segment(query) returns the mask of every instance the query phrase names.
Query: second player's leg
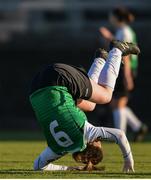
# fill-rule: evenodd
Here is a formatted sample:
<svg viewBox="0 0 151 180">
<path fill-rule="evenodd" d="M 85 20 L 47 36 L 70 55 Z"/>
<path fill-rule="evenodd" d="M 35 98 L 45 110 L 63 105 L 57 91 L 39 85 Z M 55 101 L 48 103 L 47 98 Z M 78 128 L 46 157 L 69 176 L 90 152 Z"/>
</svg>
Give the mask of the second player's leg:
<svg viewBox="0 0 151 180">
<path fill-rule="evenodd" d="M 124 131 L 126 134 L 127 127 L 127 123 L 126 110 L 125 108 L 127 104 L 128 100 L 128 99 L 125 95 L 125 97 L 116 98 L 116 100 L 114 97 L 111 103 L 111 106 L 113 110 L 113 115 L 114 127 L 118 129 L 120 129 Z"/>
<path fill-rule="evenodd" d="M 132 129 L 135 133 L 136 132 L 139 131 L 140 127 L 141 129 L 142 123 L 138 118 L 128 106 L 126 108 L 125 106 L 127 118 L 128 120 L 128 124 Z"/>
</svg>

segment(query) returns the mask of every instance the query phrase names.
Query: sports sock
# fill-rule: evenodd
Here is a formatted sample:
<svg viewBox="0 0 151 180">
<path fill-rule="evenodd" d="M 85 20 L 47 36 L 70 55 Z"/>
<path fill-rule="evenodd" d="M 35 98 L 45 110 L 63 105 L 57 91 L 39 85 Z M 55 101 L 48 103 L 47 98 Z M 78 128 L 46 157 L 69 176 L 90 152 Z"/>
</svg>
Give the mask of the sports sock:
<svg viewBox="0 0 151 180">
<path fill-rule="evenodd" d="M 89 70 L 88 75 L 91 79 L 97 83 L 98 83 L 98 79 L 103 68 L 105 63 L 105 60 L 102 58 L 95 58 L 94 61 Z"/>
<path fill-rule="evenodd" d="M 131 127 L 134 132 L 139 131 L 139 130 L 141 127 L 142 123 L 136 116 L 133 112 L 129 107 L 127 107 L 125 108 L 126 112 L 127 122 L 130 127 Z"/>
<path fill-rule="evenodd" d="M 118 77 L 120 67 L 121 63 L 122 53 L 118 48 L 114 48 L 109 52 L 108 59 L 107 58 L 106 62 L 100 74 L 98 82 L 99 82 L 99 84 L 110 87 L 111 88 L 114 90 L 115 85 L 117 77 Z"/>
<path fill-rule="evenodd" d="M 115 128 L 123 130 L 125 133 L 127 128 L 127 124 L 126 109 L 124 108 L 118 108 L 114 110 L 113 111 L 113 116 L 114 126 Z"/>
</svg>

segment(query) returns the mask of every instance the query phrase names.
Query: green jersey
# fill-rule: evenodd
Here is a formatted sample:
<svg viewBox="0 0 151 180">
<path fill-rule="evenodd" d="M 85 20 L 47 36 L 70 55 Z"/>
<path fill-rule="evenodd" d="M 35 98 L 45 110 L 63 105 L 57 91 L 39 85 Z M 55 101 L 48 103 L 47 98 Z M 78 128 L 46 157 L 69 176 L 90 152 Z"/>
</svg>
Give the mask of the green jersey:
<svg viewBox="0 0 151 180">
<path fill-rule="evenodd" d="M 84 113 L 80 109 L 76 107 L 75 103 L 71 95 L 68 91 L 66 87 L 60 86 L 49 86 L 51 87 L 46 87 L 38 90 L 34 92 L 30 95 L 30 101 L 35 112 L 37 119 L 39 122 L 42 128 L 46 138 L 48 145 L 55 153 L 60 154 L 68 152 L 71 152 L 82 151 L 86 146 L 84 138 L 84 129 L 83 129 L 85 122 L 87 119 Z"/>
</svg>

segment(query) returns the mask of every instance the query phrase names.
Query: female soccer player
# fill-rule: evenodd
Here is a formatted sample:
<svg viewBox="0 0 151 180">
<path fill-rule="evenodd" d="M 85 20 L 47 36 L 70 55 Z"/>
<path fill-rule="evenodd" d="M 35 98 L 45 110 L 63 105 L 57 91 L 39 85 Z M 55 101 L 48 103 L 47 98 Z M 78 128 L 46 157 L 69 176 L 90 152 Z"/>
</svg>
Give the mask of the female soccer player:
<svg viewBox="0 0 151 180">
<path fill-rule="evenodd" d="M 65 64 L 58 64 L 58 63 L 48 66 L 38 73 L 33 80 L 31 87 L 30 100 L 37 119 L 41 126 L 47 141 L 48 146 L 34 162 L 34 169 L 38 170 L 42 169 L 49 170 L 49 165 L 51 165 L 51 170 L 56 167 L 49 163 L 61 157 L 67 153 L 83 152 L 85 150 L 87 143 L 93 143 L 96 139 L 114 141 L 118 144 L 122 152 L 124 159 L 124 171 L 128 172 L 130 170 L 134 171 L 134 163 L 131 149 L 124 132 L 120 130 L 100 127 L 95 127 L 87 122 L 87 118 L 82 110 L 87 111 L 92 111 L 94 108 L 96 103 L 101 104 L 108 103 L 111 99 L 115 84 L 119 71 L 122 55 L 135 54 L 139 54 L 139 48 L 135 45 L 131 43 L 125 43 L 118 41 L 113 41 L 111 44 L 111 49 L 105 63 L 106 54 L 102 51 L 101 57 L 95 60 L 90 69 L 89 73 L 89 77 L 83 69 Z"/>
<path fill-rule="evenodd" d="M 119 76 L 116 84 L 115 91 L 111 105 L 113 110 L 113 116 L 115 128 L 121 129 L 122 130 L 126 132 L 127 127 L 127 123 L 135 133 L 135 137 L 134 140 L 137 141 L 143 140 L 144 135 L 147 131 L 147 126 L 140 121 L 133 112 L 127 105 L 129 98 L 129 93 L 133 90 L 134 86 L 134 81 L 136 77 L 137 73 L 138 61 L 138 56 L 136 55 L 130 55 L 123 58 L 124 65 L 120 70 Z M 101 26 L 100 31 L 104 38 L 109 39 L 107 40 L 111 41 L 114 39 L 126 42 L 131 42 L 136 44 L 136 35 L 134 31 L 132 29 L 129 24 L 134 21 L 134 16 L 130 13 L 128 9 L 124 8 L 116 8 L 111 12 L 110 16 L 110 20 L 111 24 L 115 27 L 116 31 L 115 37 L 107 28 L 102 27 Z"/>
</svg>

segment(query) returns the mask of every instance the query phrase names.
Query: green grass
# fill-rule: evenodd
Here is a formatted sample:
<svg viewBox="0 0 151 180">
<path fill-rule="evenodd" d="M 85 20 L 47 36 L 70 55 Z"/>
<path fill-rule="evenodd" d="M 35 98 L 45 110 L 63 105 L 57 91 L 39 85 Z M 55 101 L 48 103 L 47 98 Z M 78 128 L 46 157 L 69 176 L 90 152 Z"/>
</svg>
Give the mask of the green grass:
<svg viewBox="0 0 151 180">
<path fill-rule="evenodd" d="M 34 160 L 38 155 L 46 146 L 45 141 L 41 140 L 42 141 L 31 141 L 33 140 L 23 141 L 19 140 L 13 141 L 6 141 L 2 140 L 0 143 L 0 178 L 151 178 L 151 143 L 140 143 L 132 144 L 131 143 L 135 161 L 135 168 L 136 174 L 125 174 L 121 173 L 122 163 L 122 157 L 120 152 L 116 144 L 108 143 L 103 143 L 104 154 L 104 158 L 102 162 L 99 166 L 105 166 L 105 171 L 83 172 L 76 171 L 64 172 L 35 172 L 32 168 Z M 73 166 L 74 165 L 78 165 L 72 159 L 70 155 L 68 155 L 60 159 L 55 162 L 56 164 L 69 165 Z"/>
</svg>

